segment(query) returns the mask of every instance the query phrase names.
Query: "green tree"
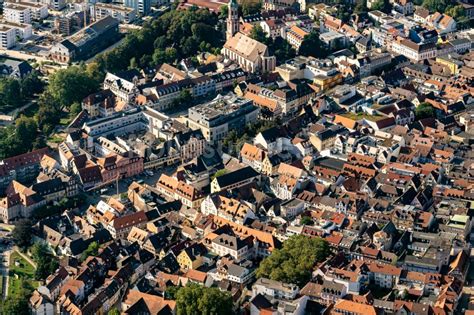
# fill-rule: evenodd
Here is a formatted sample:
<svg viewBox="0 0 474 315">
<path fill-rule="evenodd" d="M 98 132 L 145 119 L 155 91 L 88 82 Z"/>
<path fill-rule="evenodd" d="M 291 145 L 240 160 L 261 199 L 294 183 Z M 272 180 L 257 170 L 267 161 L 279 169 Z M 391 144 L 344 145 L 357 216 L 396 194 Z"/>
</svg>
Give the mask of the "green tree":
<svg viewBox="0 0 474 315">
<path fill-rule="evenodd" d="M 47 92 L 54 102 L 58 104 L 60 108 L 69 108 L 73 103 L 82 101 L 84 97 L 98 90 L 100 86 L 100 83 L 97 78 L 91 77 L 85 66 L 73 66 L 66 69 L 61 69 L 50 77 Z"/>
<path fill-rule="evenodd" d="M 165 55 L 167 62 L 171 63 L 175 61 L 177 58 L 178 54 L 176 48 L 168 47 L 170 48 L 166 48 L 165 53 Z"/>
<path fill-rule="evenodd" d="M 60 104 L 56 102 L 53 96 L 46 90 L 40 97 L 38 101 L 39 107 L 36 117 L 38 123 L 38 127 L 42 130 L 45 135 L 49 135 L 53 130 L 55 126 L 59 123 L 61 117 L 62 111 L 60 107 L 59 108 Z"/>
<path fill-rule="evenodd" d="M 165 299 L 170 300 L 176 300 L 177 294 L 180 288 L 182 287 L 176 286 L 168 286 L 164 294 Z"/>
<path fill-rule="evenodd" d="M 31 243 L 32 229 L 32 223 L 30 220 L 24 219 L 18 222 L 12 232 L 12 238 L 15 244 L 16 245 L 23 250 L 27 248 Z"/>
<path fill-rule="evenodd" d="M 220 315 L 218 314 L 226 315 L 232 313 L 232 298 L 230 293 L 221 291 L 217 288 L 209 288 L 195 284 L 192 284 L 179 289 L 176 295 L 176 309 L 178 315 L 193 315 L 197 314 L 206 315 Z"/>
<path fill-rule="evenodd" d="M 119 310 L 115 307 L 113 308 L 112 309 L 108 311 L 107 315 L 119 315 L 121 314 Z"/>
<path fill-rule="evenodd" d="M 19 146 L 25 148 L 28 152 L 32 147 L 32 139 L 36 139 L 38 132 L 38 126 L 35 119 L 31 117 L 27 117 L 23 115 L 15 121 L 16 132 L 15 133 L 15 140 Z"/>
<path fill-rule="evenodd" d="M 28 304 L 28 297 L 31 293 L 26 292 L 23 290 L 14 296 L 10 296 L 5 300 L 0 300 L 0 315 L 8 315 L 12 314 L 19 315 L 30 315 L 30 310 Z"/>
<path fill-rule="evenodd" d="M 240 7 L 244 16 L 256 14 L 260 12 L 262 8 L 262 1 L 260 0 L 241 0 L 240 3 Z"/>
<path fill-rule="evenodd" d="M 457 23 L 458 30 L 459 29 L 469 25 L 469 18 L 466 16 L 466 12 L 465 8 L 461 5 L 454 5 L 456 6 L 451 6 L 447 8 L 445 13 L 449 16 L 451 16 Z"/>
<path fill-rule="evenodd" d="M 357 0 L 354 9 L 354 13 L 358 14 L 365 13 L 368 11 L 367 4 L 367 0 Z"/>
<path fill-rule="evenodd" d="M 87 257 L 92 256 L 97 256 L 100 247 L 98 243 L 94 241 L 89 244 L 87 249 L 83 252 L 81 256 L 81 260 L 85 260 Z"/>
<path fill-rule="evenodd" d="M 193 8 L 189 10 L 172 10 L 149 22 L 144 23 L 142 29 L 130 32 L 119 46 L 103 54 L 99 55 L 96 59 L 97 67 L 103 72 L 107 71 L 116 72 L 127 68 L 132 58 L 140 61 L 140 66 L 145 67 L 150 64 L 155 65 L 193 56 L 203 47 L 208 51 L 212 51 L 221 47 L 223 40 L 223 33 L 216 30 L 219 22 L 218 15 L 203 9 Z M 173 48 L 176 52 L 176 56 L 166 52 L 167 48 Z"/>
<path fill-rule="evenodd" d="M 388 14 L 391 10 L 391 5 L 389 1 L 390 0 L 377 0 L 376 2 L 372 4 L 371 9 L 372 10 L 378 10 Z"/>
<path fill-rule="evenodd" d="M 302 216 L 300 223 L 303 225 L 313 225 L 314 222 L 313 221 L 310 216 Z"/>
<path fill-rule="evenodd" d="M 431 12 L 437 12 L 444 13 L 448 5 L 448 0 L 423 0 L 422 6 L 427 9 Z"/>
<path fill-rule="evenodd" d="M 56 258 L 50 251 L 47 245 L 41 242 L 37 242 L 31 247 L 30 251 L 32 255 L 33 259 L 36 263 L 37 267 L 35 271 L 35 279 L 40 280 L 44 280 L 58 268 L 59 264 Z"/>
<path fill-rule="evenodd" d="M 425 118 L 434 117 L 435 113 L 434 107 L 430 104 L 426 102 L 422 102 L 415 110 L 415 116 L 417 120 Z"/>
<path fill-rule="evenodd" d="M 275 55 L 276 58 L 278 63 L 283 63 L 288 60 L 293 58 L 296 56 L 296 52 L 294 48 L 284 39 L 280 37 L 278 37 L 271 43 L 270 48 L 271 52 Z"/>
<path fill-rule="evenodd" d="M 131 69 L 137 69 L 138 67 L 137 61 L 136 57 L 132 57 L 130 60 L 130 63 L 128 68 Z"/>
<path fill-rule="evenodd" d="M 318 58 L 323 58 L 327 57 L 328 53 L 327 49 L 323 42 L 321 41 L 319 37 L 319 33 L 317 31 L 313 30 L 311 33 L 306 36 L 305 37 L 301 45 L 299 50 L 299 54 L 306 56 L 310 56 Z"/>
<path fill-rule="evenodd" d="M 222 19 L 226 19 L 228 16 L 228 6 L 226 5 L 222 5 L 219 9 L 219 18 Z"/>
<path fill-rule="evenodd" d="M 466 16 L 466 12 L 465 8 L 461 5 L 457 5 L 455 6 L 451 6 L 447 8 L 445 13 L 453 18 L 457 21 L 459 19 Z"/>
<path fill-rule="evenodd" d="M 301 235 L 291 236 L 286 242 L 284 242 L 282 249 L 275 249 L 270 256 L 266 258 L 261 262 L 259 267 L 256 272 L 258 278 L 264 277 L 287 283 L 293 283 L 302 286 L 310 280 L 313 268 L 315 264 L 326 259 L 330 253 L 328 242 L 321 238 L 311 238 Z"/>
<path fill-rule="evenodd" d="M 71 106 L 69 111 L 70 113 L 71 118 L 76 116 L 82 111 L 82 107 L 80 103 L 76 102 L 74 102 Z"/>
<path fill-rule="evenodd" d="M 22 79 L 20 83 L 21 85 L 21 93 L 22 97 L 31 97 L 34 95 L 43 91 L 44 85 L 37 72 L 32 72 Z"/>
<path fill-rule="evenodd" d="M 250 32 L 250 37 L 253 39 L 258 41 L 262 43 L 267 43 L 267 35 L 261 26 L 262 25 L 256 24 L 258 25 L 253 26 Z"/>
<path fill-rule="evenodd" d="M 21 86 L 18 80 L 10 78 L 2 78 L 0 81 L 0 106 L 4 107 L 5 106 L 9 106 L 13 108 L 17 107 L 21 102 Z"/>
</svg>

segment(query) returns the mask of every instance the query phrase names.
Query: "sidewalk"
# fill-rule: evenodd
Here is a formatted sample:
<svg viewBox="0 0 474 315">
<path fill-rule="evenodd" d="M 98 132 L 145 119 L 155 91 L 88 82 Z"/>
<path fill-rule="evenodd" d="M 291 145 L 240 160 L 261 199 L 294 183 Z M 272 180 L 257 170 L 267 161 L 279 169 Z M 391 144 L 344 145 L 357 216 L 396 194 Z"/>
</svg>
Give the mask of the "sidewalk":
<svg viewBox="0 0 474 315">
<path fill-rule="evenodd" d="M 6 300 L 8 296 L 9 284 L 9 264 L 7 264 L 1 271 L 3 276 L 2 283 L 0 283 L 3 287 L 2 292 L 2 299 L 5 300 Z M 11 251 L 10 250 L 6 250 L 8 251 L 5 251 L 3 256 L 2 259 L 5 260 L 10 261 L 10 255 Z"/>
</svg>

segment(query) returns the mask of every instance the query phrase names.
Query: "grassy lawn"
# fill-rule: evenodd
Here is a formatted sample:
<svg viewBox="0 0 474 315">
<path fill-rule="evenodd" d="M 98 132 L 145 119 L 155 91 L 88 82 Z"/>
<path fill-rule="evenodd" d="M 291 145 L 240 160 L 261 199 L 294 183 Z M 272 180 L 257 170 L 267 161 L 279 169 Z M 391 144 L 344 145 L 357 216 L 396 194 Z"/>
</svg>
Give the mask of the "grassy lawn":
<svg viewBox="0 0 474 315">
<path fill-rule="evenodd" d="M 385 118 L 385 117 L 377 115 L 371 115 L 364 113 L 357 113 L 347 112 L 349 113 L 345 113 L 342 115 L 341 116 L 354 120 L 366 119 L 370 121 L 377 121 L 382 119 Z"/>
<path fill-rule="evenodd" d="M 0 275 L 0 299 L 3 295 L 3 275 Z"/>
<path fill-rule="evenodd" d="M 72 120 L 72 119 L 68 117 L 64 117 L 60 119 L 60 124 L 64 126 L 70 125 L 69 124 Z"/>
<path fill-rule="evenodd" d="M 66 138 L 59 136 L 61 135 L 55 134 L 53 135 L 52 136 L 48 138 L 48 142 L 54 143 L 58 144 L 64 141 L 65 139 Z"/>
<path fill-rule="evenodd" d="M 26 280 L 27 283 L 33 288 L 39 287 L 39 282 L 34 280 L 33 281 L 35 270 L 35 268 L 27 261 L 16 251 L 11 254 L 10 259 L 10 269 L 9 276 L 10 274 L 9 283 L 9 295 L 15 295 L 21 292 L 22 286 L 22 279 Z M 14 276 L 18 274 L 18 277 Z"/>
</svg>

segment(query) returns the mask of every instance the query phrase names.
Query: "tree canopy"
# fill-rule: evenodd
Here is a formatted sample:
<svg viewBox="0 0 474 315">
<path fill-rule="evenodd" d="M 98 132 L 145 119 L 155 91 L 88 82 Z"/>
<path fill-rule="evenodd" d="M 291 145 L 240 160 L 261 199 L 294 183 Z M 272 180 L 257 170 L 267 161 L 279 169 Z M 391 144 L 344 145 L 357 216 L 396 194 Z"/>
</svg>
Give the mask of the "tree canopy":
<svg viewBox="0 0 474 315">
<path fill-rule="evenodd" d="M 269 49 L 270 54 L 275 55 L 278 63 L 283 63 L 288 60 L 296 56 L 296 51 L 292 47 L 286 40 L 279 36 L 273 40 L 273 39 L 267 36 L 267 35 L 261 26 L 257 24 L 252 29 L 249 35 L 252 38 L 260 42 L 265 44 Z"/>
<path fill-rule="evenodd" d="M 24 116 L 20 116 L 14 123 L 16 124 L 0 129 L 0 159 L 10 157 L 16 155 L 25 153 L 33 149 L 41 148 L 45 146 L 43 139 L 39 134 L 37 124 L 34 118 Z"/>
<path fill-rule="evenodd" d="M 427 9 L 431 12 L 437 12 L 444 13 L 449 3 L 449 0 L 423 0 L 422 6 Z"/>
<path fill-rule="evenodd" d="M 15 226 L 15 227 L 12 232 L 12 237 L 14 242 L 18 247 L 22 249 L 26 249 L 31 243 L 32 235 L 32 222 L 29 220 L 23 219 L 25 220 L 20 220 Z"/>
<path fill-rule="evenodd" d="M 390 0 L 378 0 L 372 4 L 371 9 L 372 10 L 378 10 L 388 14 L 391 10 L 391 5 L 389 1 Z"/>
<path fill-rule="evenodd" d="M 165 62 L 170 63 L 180 59 L 195 56 L 197 52 L 202 51 L 214 52 L 219 49 L 223 41 L 223 33 L 218 30 L 218 15 L 210 12 L 205 9 L 198 9 L 194 7 L 187 10 L 171 10 L 153 21 L 145 23 L 142 29 L 131 32 L 118 47 L 106 53 L 99 55 L 96 60 L 98 68 L 102 71 L 108 71 L 115 72 L 126 69 L 131 63 L 132 58 L 134 66 L 145 68 L 151 65 L 157 65 Z"/>
<path fill-rule="evenodd" d="M 18 293 L 13 296 L 9 295 L 6 300 L 0 299 L 0 314 L 3 315 L 11 314 L 20 315 L 30 315 L 30 311 L 28 303 L 28 300 L 31 294 L 31 288 L 28 282 L 23 280 L 19 288 Z"/>
<path fill-rule="evenodd" d="M 0 78 L 0 111 L 5 113 L 12 110 L 17 108 L 25 103 L 32 96 L 37 93 L 41 92 L 43 88 L 43 82 L 39 78 L 37 73 L 33 72 L 22 79 L 10 78 Z"/>
<path fill-rule="evenodd" d="M 368 11 L 367 4 L 367 0 L 357 0 L 355 4 L 354 11 L 354 13 L 358 14 L 365 13 Z"/>
<path fill-rule="evenodd" d="M 260 0 L 240 0 L 240 8 L 244 16 L 256 14 L 260 12 L 262 8 L 262 1 Z"/>
<path fill-rule="evenodd" d="M 283 245 L 283 249 L 275 249 L 270 256 L 266 258 L 261 262 L 259 267 L 256 272 L 258 278 L 262 277 L 287 283 L 293 283 L 303 287 L 311 278 L 312 271 L 315 264 L 326 259 L 330 253 L 328 242 L 321 238 L 311 238 L 301 235 L 297 235 L 289 238 Z"/>
<path fill-rule="evenodd" d="M 180 288 L 176 294 L 176 307 L 178 315 L 192 315 L 196 314 L 207 315 L 216 315 L 221 314 L 223 315 L 232 314 L 232 298 L 230 293 L 221 291 L 217 288 L 210 288 L 194 284 L 193 284 Z"/>
<path fill-rule="evenodd" d="M 81 260 L 85 260 L 87 257 L 92 256 L 96 256 L 98 253 L 100 247 L 98 243 L 94 241 L 89 244 L 87 249 L 83 252 L 81 256 Z"/>
<path fill-rule="evenodd" d="M 314 30 L 305 37 L 299 49 L 299 53 L 304 56 L 311 56 L 317 58 L 323 58 L 327 57 L 328 53 L 327 49 L 324 44 L 319 37 L 319 32 Z"/>
<path fill-rule="evenodd" d="M 98 90 L 100 87 L 101 79 L 95 77 L 89 72 L 85 66 L 72 66 L 65 69 L 62 69 L 49 77 L 49 84 L 47 88 L 47 93 L 54 101 L 59 108 L 69 108 L 73 103 L 82 101 L 84 97 Z"/>
<path fill-rule="evenodd" d="M 77 112 L 79 110 L 77 106 L 85 97 L 99 90 L 103 77 L 96 64 L 86 65 L 73 66 L 58 71 L 49 77 L 49 83 L 46 89 L 40 96 L 38 101 L 39 105 L 39 109 L 36 116 L 39 128 L 47 135 L 51 133 L 56 125 L 59 123 L 61 116 L 68 114 L 63 111 Z"/>
<path fill-rule="evenodd" d="M 32 245 L 30 250 L 32 254 L 33 259 L 36 263 L 37 267 L 35 271 L 35 279 L 40 280 L 44 280 L 58 268 L 59 264 L 55 256 L 53 256 L 46 244 L 39 242 Z"/>
<path fill-rule="evenodd" d="M 434 107 L 430 104 L 426 102 L 422 102 L 415 110 L 415 116 L 417 120 L 425 118 L 434 117 L 435 113 Z"/>
</svg>

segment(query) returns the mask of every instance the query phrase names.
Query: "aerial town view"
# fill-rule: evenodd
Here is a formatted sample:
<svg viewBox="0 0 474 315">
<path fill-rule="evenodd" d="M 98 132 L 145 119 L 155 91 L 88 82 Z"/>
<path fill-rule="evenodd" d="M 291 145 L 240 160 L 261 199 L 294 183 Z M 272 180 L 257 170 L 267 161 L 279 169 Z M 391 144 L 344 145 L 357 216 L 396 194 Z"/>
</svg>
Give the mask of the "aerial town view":
<svg viewBox="0 0 474 315">
<path fill-rule="evenodd" d="M 445 315 L 474 313 L 474 0 L 0 0 L 0 315 Z"/>
</svg>

